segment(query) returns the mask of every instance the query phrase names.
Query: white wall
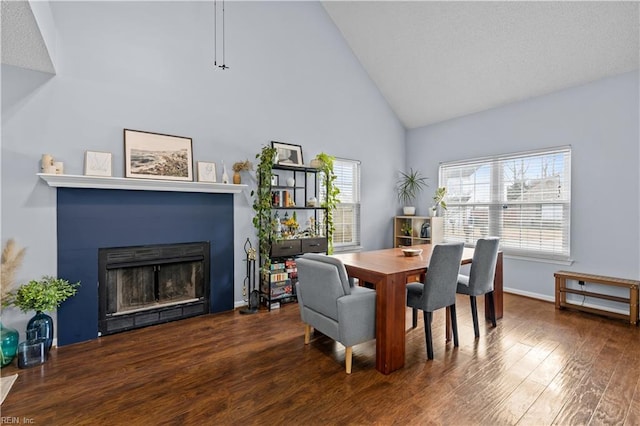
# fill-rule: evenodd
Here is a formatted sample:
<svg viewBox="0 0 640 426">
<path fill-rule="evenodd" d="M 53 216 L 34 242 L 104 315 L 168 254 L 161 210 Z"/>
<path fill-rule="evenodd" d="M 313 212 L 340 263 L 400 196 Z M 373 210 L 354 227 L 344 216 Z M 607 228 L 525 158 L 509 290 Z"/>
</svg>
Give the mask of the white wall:
<svg viewBox="0 0 640 426">
<path fill-rule="evenodd" d="M 639 160 L 639 83 L 638 72 L 631 72 L 536 98 L 434 125 L 409 131 L 407 139 L 408 167 L 420 168 L 434 183 L 421 201 L 421 206 L 428 207 L 437 183 L 439 162 L 443 162 L 565 145 L 572 145 L 572 183 L 571 256 L 574 261 L 570 266 L 505 258 L 505 287 L 517 292 L 553 300 L 554 290 L 553 272 L 564 269 L 636 279 L 640 278 L 639 262 L 640 258 L 639 199 L 640 189 Z"/>
<path fill-rule="evenodd" d="M 123 176 L 123 127 L 193 138 L 194 161 L 223 161 L 229 166 L 237 160 L 252 159 L 265 143 L 276 140 L 302 145 L 305 163 L 321 152 L 362 161 L 362 195 L 363 245 L 371 250 L 391 243 L 391 218 L 396 212 L 396 204 L 389 203 L 396 171 L 404 168 L 404 129 L 360 65 L 319 3 L 311 2 L 226 2 L 226 71 L 213 69 L 213 2 L 51 2 L 51 9 L 56 29 L 56 76 L 2 66 L 2 243 L 12 237 L 28 252 L 18 276 L 19 282 L 56 272 L 55 192 L 36 177 L 41 154 L 48 153 L 64 163 L 66 174 L 82 174 L 84 150 L 113 152 L 114 176 Z M 235 196 L 235 239 L 236 303 L 242 300 L 244 241 L 250 236 L 256 247 L 250 191 Z M 2 321 L 22 331 L 28 317 L 10 309 L 4 312 Z"/>
</svg>

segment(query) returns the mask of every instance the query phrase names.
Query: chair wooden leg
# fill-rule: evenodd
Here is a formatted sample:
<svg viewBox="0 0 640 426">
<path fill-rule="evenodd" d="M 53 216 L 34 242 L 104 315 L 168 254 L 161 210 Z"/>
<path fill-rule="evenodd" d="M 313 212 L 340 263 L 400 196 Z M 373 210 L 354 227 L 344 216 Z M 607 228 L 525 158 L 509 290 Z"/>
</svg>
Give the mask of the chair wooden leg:
<svg viewBox="0 0 640 426">
<path fill-rule="evenodd" d="M 431 331 L 432 313 L 430 312 L 424 311 L 424 323 L 427 354 L 428 359 L 434 359 L 432 339 L 432 329 Z"/>
<path fill-rule="evenodd" d="M 451 324 L 454 342 L 454 346 L 457 347 L 459 346 L 458 335 L 457 325 L 456 308 L 455 304 L 449 306 L 451 320 Z"/>
<path fill-rule="evenodd" d="M 418 314 L 417 308 L 412 308 L 412 328 L 417 328 Z"/>
<path fill-rule="evenodd" d="M 496 327 L 496 316 L 495 309 L 494 296 L 493 291 L 492 291 L 487 294 L 491 297 L 488 297 L 488 302 L 490 313 L 492 325 L 494 327 Z"/>
<path fill-rule="evenodd" d="M 308 344 L 309 344 L 310 340 L 311 327 L 309 324 L 305 324 L 305 334 L 304 341 L 305 345 Z"/>
<path fill-rule="evenodd" d="M 351 374 L 352 366 L 352 347 L 346 347 L 345 354 L 345 360 L 346 372 L 347 374 Z"/>
<path fill-rule="evenodd" d="M 470 301 L 471 307 L 472 317 L 474 328 L 474 333 L 476 338 L 480 337 L 479 336 L 479 329 L 477 313 L 477 306 L 476 297 L 474 296 L 470 296 Z"/>
</svg>

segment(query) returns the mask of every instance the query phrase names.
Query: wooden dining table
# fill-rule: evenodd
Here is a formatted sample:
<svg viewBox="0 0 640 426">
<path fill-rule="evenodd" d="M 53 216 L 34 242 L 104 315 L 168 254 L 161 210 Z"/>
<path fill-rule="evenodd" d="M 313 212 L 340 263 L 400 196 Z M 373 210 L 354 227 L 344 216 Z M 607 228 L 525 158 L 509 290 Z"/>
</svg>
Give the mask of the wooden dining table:
<svg viewBox="0 0 640 426">
<path fill-rule="evenodd" d="M 409 247 L 413 249 L 423 249 L 419 256 L 405 256 L 401 248 L 397 248 L 332 255 L 344 263 L 349 276 L 359 279 L 361 285 L 369 285 L 376 289 L 376 369 L 385 375 L 404 367 L 405 357 L 406 283 L 418 281 L 423 282 L 434 245 L 426 244 Z M 503 317 L 503 259 L 502 252 L 498 252 L 493 292 L 496 320 Z M 473 258 L 474 248 L 464 248 L 461 265 L 470 264 Z M 485 295 L 485 316 L 489 318 L 487 298 L 492 296 Z"/>
</svg>

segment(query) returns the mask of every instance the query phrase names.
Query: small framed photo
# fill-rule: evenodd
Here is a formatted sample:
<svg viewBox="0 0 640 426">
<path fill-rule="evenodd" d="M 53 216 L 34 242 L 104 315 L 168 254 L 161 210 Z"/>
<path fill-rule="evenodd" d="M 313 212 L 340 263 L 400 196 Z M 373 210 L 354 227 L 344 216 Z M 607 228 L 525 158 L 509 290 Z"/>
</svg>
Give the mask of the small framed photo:
<svg viewBox="0 0 640 426">
<path fill-rule="evenodd" d="M 140 131 L 124 129 L 125 165 L 125 178 L 140 178 L 168 180 L 193 181 L 192 138 L 176 136 Z"/>
<path fill-rule="evenodd" d="M 271 186 L 278 186 L 279 184 L 279 175 L 275 175 L 275 174 L 271 176 Z"/>
<path fill-rule="evenodd" d="M 215 163 L 211 162 L 197 162 L 197 180 L 200 182 L 216 182 L 216 167 Z"/>
<path fill-rule="evenodd" d="M 277 149 L 276 156 L 276 163 L 282 165 L 303 166 L 302 149 L 300 145 L 290 144 L 274 141 L 272 141 L 272 147 Z"/>
<path fill-rule="evenodd" d="M 109 152 L 85 151 L 84 168 L 84 175 L 91 176 L 101 176 L 112 177 L 112 154 Z"/>
</svg>

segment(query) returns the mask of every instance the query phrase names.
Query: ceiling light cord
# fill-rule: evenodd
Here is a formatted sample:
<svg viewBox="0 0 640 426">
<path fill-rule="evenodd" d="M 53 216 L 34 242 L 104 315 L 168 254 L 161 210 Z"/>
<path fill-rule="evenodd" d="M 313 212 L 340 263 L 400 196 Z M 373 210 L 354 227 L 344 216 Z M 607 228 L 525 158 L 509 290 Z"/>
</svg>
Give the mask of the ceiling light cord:
<svg viewBox="0 0 640 426">
<path fill-rule="evenodd" d="M 225 55 L 225 18 L 225 0 L 222 0 L 222 33 L 221 37 L 222 39 L 222 64 L 220 65 L 217 64 L 217 0 L 214 0 L 214 67 L 224 70 L 230 68 L 226 66 Z"/>
</svg>

